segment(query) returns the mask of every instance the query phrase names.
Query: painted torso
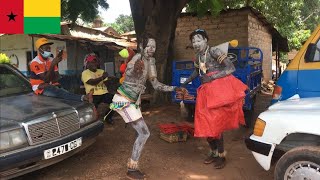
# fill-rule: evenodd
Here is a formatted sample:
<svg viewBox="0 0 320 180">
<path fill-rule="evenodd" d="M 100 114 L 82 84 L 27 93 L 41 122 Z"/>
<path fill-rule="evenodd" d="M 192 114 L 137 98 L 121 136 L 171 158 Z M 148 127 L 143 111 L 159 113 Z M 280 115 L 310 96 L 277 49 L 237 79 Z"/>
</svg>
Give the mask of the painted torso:
<svg viewBox="0 0 320 180">
<path fill-rule="evenodd" d="M 225 67 L 226 66 L 222 63 L 219 63 L 216 58 L 213 57 L 213 53 L 214 55 L 215 53 L 216 57 L 221 53 L 219 51 L 221 50 L 212 47 L 208 47 L 208 49 L 204 52 L 206 53 L 198 53 L 197 55 L 197 59 L 195 62 L 195 66 L 198 67 L 199 67 L 199 74 L 204 74 L 212 72 L 222 71 Z M 204 68 L 203 66 L 204 64 Z"/>
<path fill-rule="evenodd" d="M 143 93 L 145 89 L 146 80 L 149 79 L 154 89 L 162 91 L 173 91 L 174 87 L 172 86 L 168 86 L 161 83 L 157 80 L 157 74 L 155 62 L 155 58 L 151 57 L 145 58 L 147 57 L 141 57 L 141 54 L 136 54 L 128 64 L 125 74 L 125 80 L 124 80 L 122 85 L 119 87 L 118 92 L 123 95 L 134 101 L 138 99 L 139 94 Z M 143 71 L 141 75 L 139 75 L 134 72 L 134 64 L 141 59 L 143 60 L 144 66 Z"/>
</svg>

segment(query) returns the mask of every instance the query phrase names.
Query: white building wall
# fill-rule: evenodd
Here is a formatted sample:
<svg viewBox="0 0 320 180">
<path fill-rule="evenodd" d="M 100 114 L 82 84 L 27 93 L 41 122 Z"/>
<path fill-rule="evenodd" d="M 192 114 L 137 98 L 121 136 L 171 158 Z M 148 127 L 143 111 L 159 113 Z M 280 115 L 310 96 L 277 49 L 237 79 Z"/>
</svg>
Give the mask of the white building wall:
<svg viewBox="0 0 320 180">
<path fill-rule="evenodd" d="M 19 64 L 18 69 L 25 74 L 26 74 L 28 70 L 27 65 L 27 51 L 32 51 L 32 40 L 31 36 L 23 34 L 18 34 L 16 35 L 6 35 L 0 36 L 0 52 L 6 54 L 11 57 L 11 62 L 15 64 L 16 64 L 16 59 L 14 55 L 18 56 Z M 54 55 L 56 55 L 57 49 L 64 49 L 65 52 L 66 50 L 66 44 L 64 41 L 60 41 L 50 40 L 49 38 L 49 42 L 55 43 L 51 46 L 51 50 Z M 63 60 L 63 61 L 59 63 L 59 71 L 62 75 L 67 69 L 67 60 Z M 39 38 L 34 38 L 34 43 L 37 39 Z"/>
</svg>

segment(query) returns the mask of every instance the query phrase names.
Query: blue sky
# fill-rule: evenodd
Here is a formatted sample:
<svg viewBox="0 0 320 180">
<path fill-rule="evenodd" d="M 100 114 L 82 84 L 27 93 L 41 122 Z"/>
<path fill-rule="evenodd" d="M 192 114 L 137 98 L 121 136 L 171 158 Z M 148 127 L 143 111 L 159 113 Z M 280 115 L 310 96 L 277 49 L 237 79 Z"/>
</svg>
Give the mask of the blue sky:
<svg viewBox="0 0 320 180">
<path fill-rule="evenodd" d="M 107 0 L 108 5 L 109 3 L 109 8 L 106 12 L 105 10 L 99 9 L 101 18 L 102 18 L 105 23 L 113 23 L 115 20 L 120 14 L 129 15 L 131 14 L 131 12 L 129 0 Z"/>
</svg>

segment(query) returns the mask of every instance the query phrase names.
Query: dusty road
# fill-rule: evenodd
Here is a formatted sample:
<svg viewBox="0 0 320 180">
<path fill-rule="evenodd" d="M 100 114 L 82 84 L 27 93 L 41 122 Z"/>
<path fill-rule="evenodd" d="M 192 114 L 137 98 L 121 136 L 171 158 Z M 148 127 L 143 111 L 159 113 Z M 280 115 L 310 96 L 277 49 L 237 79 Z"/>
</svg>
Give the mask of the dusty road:
<svg viewBox="0 0 320 180">
<path fill-rule="evenodd" d="M 239 130 L 226 133 L 225 140 L 225 145 L 227 153 L 227 164 L 225 168 L 221 170 L 215 170 L 212 165 L 207 165 L 203 164 L 203 160 L 206 156 L 208 149 L 207 143 L 204 139 L 190 138 L 186 142 L 170 144 L 160 139 L 158 124 L 166 122 L 182 122 L 179 111 L 179 106 L 174 104 L 164 106 L 149 108 L 143 113 L 150 130 L 151 136 L 147 142 L 141 158 L 141 170 L 147 173 L 149 180 L 180 180 L 189 179 L 232 180 L 269 180 L 273 179 L 273 170 L 267 172 L 263 170 L 246 148 L 242 137 L 250 131 L 243 128 Z M 134 130 L 129 126 L 125 129 L 125 124 L 121 118 L 117 117 L 113 126 L 106 124 L 105 129 L 98 138 L 96 143 L 86 150 L 60 163 L 15 179 L 18 180 L 26 179 L 39 180 L 75 180 L 90 179 L 94 180 L 99 179 L 111 180 L 115 179 L 125 179 L 126 165 L 127 160 L 130 155 L 135 136 Z M 269 102 L 269 97 L 259 95 L 255 110 L 255 115 L 263 111 Z"/>
</svg>

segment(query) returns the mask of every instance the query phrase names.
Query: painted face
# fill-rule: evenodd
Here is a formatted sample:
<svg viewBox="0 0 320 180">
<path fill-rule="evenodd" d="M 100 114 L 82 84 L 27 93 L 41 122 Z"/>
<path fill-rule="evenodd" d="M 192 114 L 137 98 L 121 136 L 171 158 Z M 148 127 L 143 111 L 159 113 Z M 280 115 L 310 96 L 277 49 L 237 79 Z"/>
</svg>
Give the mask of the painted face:
<svg viewBox="0 0 320 180">
<path fill-rule="evenodd" d="M 152 57 L 154 55 L 156 48 L 156 44 L 155 40 L 150 38 L 148 41 L 147 45 L 144 49 L 144 56 L 148 57 Z"/>
<path fill-rule="evenodd" d="M 202 53 L 206 50 L 207 46 L 207 39 L 202 37 L 201 35 L 197 34 L 195 35 L 194 35 L 192 39 L 192 43 L 193 47 L 197 54 L 198 53 Z"/>
</svg>

